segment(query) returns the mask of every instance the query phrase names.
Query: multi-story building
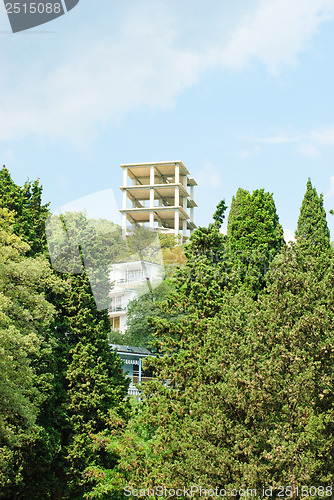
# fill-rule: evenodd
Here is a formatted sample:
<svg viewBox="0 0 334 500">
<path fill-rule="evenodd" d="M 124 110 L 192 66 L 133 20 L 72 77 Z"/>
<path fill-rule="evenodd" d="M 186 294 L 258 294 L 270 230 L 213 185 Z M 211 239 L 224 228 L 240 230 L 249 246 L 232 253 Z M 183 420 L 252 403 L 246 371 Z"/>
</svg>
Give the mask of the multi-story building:
<svg viewBox="0 0 334 500">
<path fill-rule="evenodd" d="M 121 211 L 123 236 L 134 234 L 138 225 L 152 231 L 173 233 L 183 244 L 195 228 L 194 219 L 194 209 L 197 205 L 194 200 L 194 188 L 197 184 L 181 161 L 173 161 L 165 162 L 126 164 L 121 165 L 123 172 L 123 184 L 121 188 L 123 195 L 123 202 Z M 159 264 L 153 244 L 151 254 L 156 256 L 153 260 L 149 258 L 150 252 L 140 252 L 135 261 L 114 264 L 110 277 L 113 287 L 110 294 L 111 302 L 109 313 L 113 329 L 124 333 L 126 326 L 127 306 L 131 300 L 149 292 L 151 288 L 163 279 L 162 273 L 163 265 Z"/>
<path fill-rule="evenodd" d="M 196 227 L 194 223 L 194 209 L 197 205 L 194 200 L 194 186 L 198 184 L 190 175 L 183 163 L 179 161 L 173 162 L 164 162 L 133 164 L 122 164 L 123 174 L 123 185 L 121 189 L 123 193 L 123 204 L 121 212 L 123 216 L 122 226 L 124 234 L 134 229 L 138 224 L 153 230 L 173 232 L 178 238 L 179 234 L 184 242 L 187 237 Z"/>
</svg>

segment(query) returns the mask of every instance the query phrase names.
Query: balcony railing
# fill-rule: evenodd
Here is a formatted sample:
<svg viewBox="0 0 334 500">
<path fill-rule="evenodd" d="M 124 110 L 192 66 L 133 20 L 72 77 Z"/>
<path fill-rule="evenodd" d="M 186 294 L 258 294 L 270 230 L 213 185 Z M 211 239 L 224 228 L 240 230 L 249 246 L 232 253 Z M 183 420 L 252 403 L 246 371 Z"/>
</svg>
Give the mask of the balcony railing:
<svg viewBox="0 0 334 500">
<path fill-rule="evenodd" d="M 139 390 L 135 387 L 130 386 L 128 389 L 128 396 L 139 396 Z"/>
<path fill-rule="evenodd" d="M 141 378 L 141 382 L 146 382 L 152 380 L 154 380 L 154 377 L 146 377 L 142 376 Z M 138 384 L 139 382 L 139 376 L 134 376 L 132 377 L 133 383 L 134 384 Z"/>
<path fill-rule="evenodd" d="M 117 307 L 111 307 L 109 310 L 109 312 L 122 312 L 127 310 L 127 307 L 115 306 Z"/>
<path fill-rule="evenodd" d="M 145 280 L 142 274 L 137 276 L 130 276 L 127 278 L 120 278 L 116 280 L 115 279 L 115 284 L 118 285 L 122 284 L 140 282 L 144 282 Z"/>
</svg>

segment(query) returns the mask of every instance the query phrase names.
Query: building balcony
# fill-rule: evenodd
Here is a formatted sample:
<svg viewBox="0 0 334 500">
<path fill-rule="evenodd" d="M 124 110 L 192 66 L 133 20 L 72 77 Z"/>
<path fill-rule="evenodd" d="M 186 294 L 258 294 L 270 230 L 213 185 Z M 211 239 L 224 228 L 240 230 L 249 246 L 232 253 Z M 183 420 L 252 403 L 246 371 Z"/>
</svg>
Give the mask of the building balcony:
<svg viewBox="0 0 334 500">
<path fill-rule="evenodd" d="M 142 376 L 141 379 L 141 383 L 146 382 L 153 380 L 154 380 L 154 377 L 148 377 Z M 134 375 L 134 376 L 130 378 L 132 378 L 132 382 L 134 385 L 140 383 L 139 380 L 139 376 Z"/>
<path fill-rule="evenodd" d="M 125 316 L 126 314 L 126 308 L 112 308 L 111 310 L 110 308 L 108 312 L 109 316 L 110 317 L 114 317 Z"/>
<path fill-rule="evenodd" d="M 128 396 L 132 396 L 139 397 L 140 393 L 138 389 L 139 388 L 137 388 L 133 386 L 129 386 L 128 391 Z"/>
</svg>

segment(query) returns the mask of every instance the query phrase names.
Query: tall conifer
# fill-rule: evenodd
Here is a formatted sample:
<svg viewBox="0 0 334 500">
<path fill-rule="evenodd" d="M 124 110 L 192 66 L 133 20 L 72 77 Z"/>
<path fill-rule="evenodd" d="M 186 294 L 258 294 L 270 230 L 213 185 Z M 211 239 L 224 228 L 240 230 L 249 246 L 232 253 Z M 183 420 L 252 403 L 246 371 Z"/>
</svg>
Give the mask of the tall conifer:
<svg viewBox="0 0 334 500">
<path fill-rule="evenodd" d="M 330 248 L 330 237 L 326 219 L 326 214 L 323 205 L 323 198 L 322 194 L 318 195 L 316 189 L 313 187 L 310 179 L 307 180 L 306 192 L 303 199 L 295 235 L 297 241 L 298 247 L 306 250 L 309 249 L 314 253 L 315 251 L 319 252 L 328 251 Z"/>
<path fill-rule="evenodd" d="M 230 254 L 231 278 L 238 285 L 243 284 L 249 289 L 256 293 L 263 288 L 265 275 L 269 268 L 269 264 L 284 245 L 283 230 L 280 224 L 272 194 L 264 191 L 264 189 L 256 190 L 251 194 L 247 191 L 240 188 L 232 200 L 228 221 L 228 245 Z"/>
</svg>

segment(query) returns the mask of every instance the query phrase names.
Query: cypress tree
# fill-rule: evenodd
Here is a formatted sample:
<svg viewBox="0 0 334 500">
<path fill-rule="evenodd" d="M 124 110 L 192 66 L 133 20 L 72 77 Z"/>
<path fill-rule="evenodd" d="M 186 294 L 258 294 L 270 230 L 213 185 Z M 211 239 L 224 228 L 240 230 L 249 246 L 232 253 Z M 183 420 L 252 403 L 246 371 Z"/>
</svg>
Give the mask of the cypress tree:
<svg viewBox="0 0 334 500">
<path fill-rule="evenodd" d="M 58 357 L 59 369 L 57 395 L 57 413 L 55 422 L 61 433 L 61 444 L 59 452 L 54 458 L 53 466 L 58 480 L 58 486 L 54 490 L 52 498 L 68 498 L 81 500 L 85 491 L 85 469 L 92 465 L 107 466 L 111 469 L 115 464 L 114 458 L 106 453 L 103 448 L 95 448 L 93 436 L 104 432 L 108 427 L 109 414 L 112 410 L 124 418 L 127 414 L 128 403 L 125 398 L 129 382 L 121 372 L 121 362 L 117 355 L 110 348 L 108 338 L 110 323 L 106 310 L 98 311 L 92 294 L 86 272 L 80 275 L 67 277 L 68 287 L 66 293 L 59 297 L 58 307 L 60 312 L 56 326 L 58 341 Z"/>
<path fill-rule="evenodd" d="M 185 287 L 185 295 L 179 295 L 180 303 L 184 304 L 187 315 L 178 322 L 156 321 L 156 328 L 165 356 L 154 361 L 158 378 L 145 388 L 146 395 L 136 420 L 132 422 L 124 436 L 113 441 L 111 447 L 120 450 L 119 476 L 111 476 L 110 491 L 118 484 L 135 488 L 148 488 L 160 483 L 176 490 L 186 484 L 204 488 L 253 489 L 260 491 L 264 484 L 272 487 L 274 496 L 279 496 L 281 485 L 289 485 L 291 498 L 297 498 L 300 485 L 315 486 L 320 492 L 329 491 L 334 470 L 332 437 L 334 426 L 333 408 L 334 302 L 333 263 L 327 253 L 311 252 L 296 245 L 286 248 L 273 259 L 266 277 L 266 287 L 253 301 L 249 289 L 242 287 L 236 292 L 227 289 L 215 296 L 207 281 L 208 301 L 203 300 L 205 279 L 212 271 L 207 260 L 201 276 L 192 281 L 181 275 L 177 287 Z M 208 239 L 198 232 L 194 240 L 206 249 Z M 198 254 L 191 255 L 191 247 L 187 257 L 197 263 Z"/>
<path fill-rule="evenodd" d="M 228 228 L 227 232 L 229 252 L 231 280 L 238 286 L 242 284 L 249 289 L 256 295 L 265 285 L 265 276 L 269 268 L 269 264 L 284 245 L 283 230 L 280 224 L 272 194 L 264 191 L 264 189 L 256 190 L 251 194 L 247 191 L 240 188 L 232 200 L 228 221 Z"/>
<path fill-rule="evenodd" d="M 325 211 L 323 207 L 323 194 L 318 195 L 316 189 L 313 187 L 310 179 L 307 180 L 306 191 L 303 199 L 295 235 L 297 241 L 298 247 L 306 251 L 310 250 L 313 252 L 327 252 L 330 248 L 330 236 L 327 224 Z"/>
</svg>

